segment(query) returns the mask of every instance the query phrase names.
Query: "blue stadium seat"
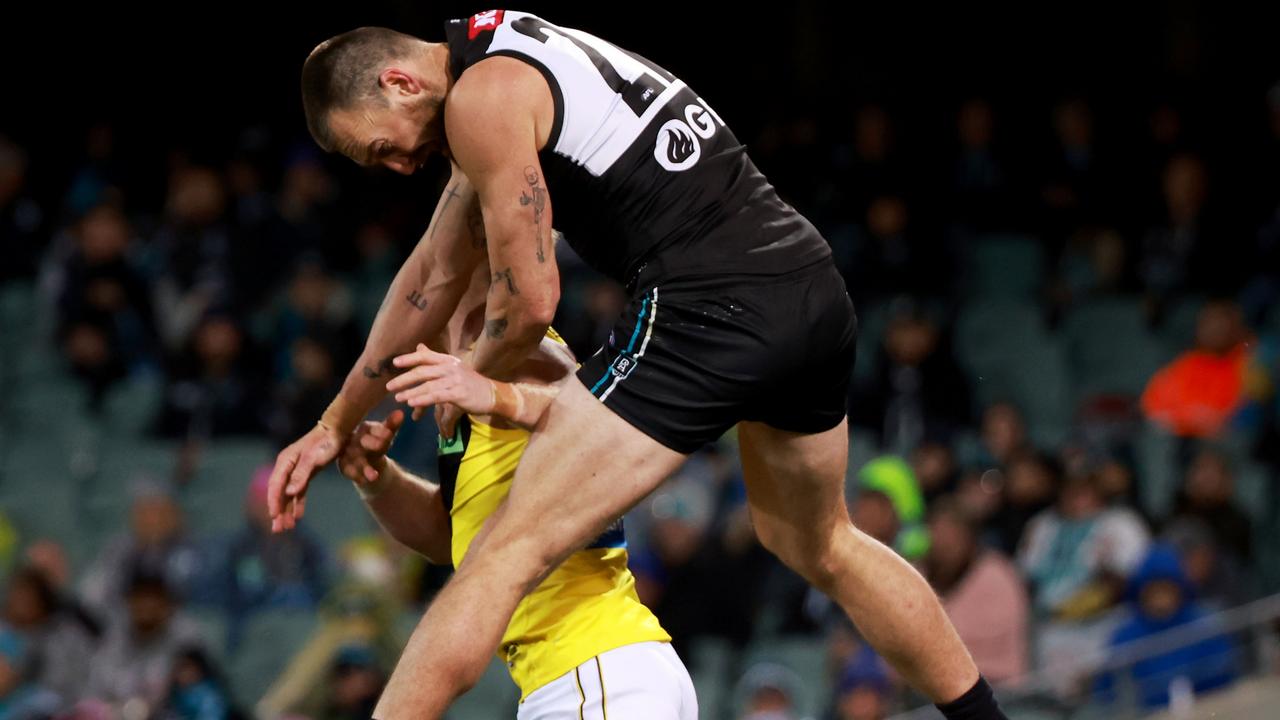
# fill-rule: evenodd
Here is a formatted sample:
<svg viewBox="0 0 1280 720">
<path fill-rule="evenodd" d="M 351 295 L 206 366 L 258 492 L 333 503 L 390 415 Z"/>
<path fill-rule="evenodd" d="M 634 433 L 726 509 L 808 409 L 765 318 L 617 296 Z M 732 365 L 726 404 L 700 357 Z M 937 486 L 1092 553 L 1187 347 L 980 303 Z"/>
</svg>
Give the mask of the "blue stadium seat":
<svg viewBox="0 0 1280 720">
<path fill-rule="evenodd" d="M 1157 340 L 1148 327 L 1143 302 L 1136 298 L 1117 298 L 1088 303 L 1073 310 L 1066 318 L 1063 329 L 1073 385 L 1077 393 L 1086 397 L 1107 394 L 1138 397 L 1153 373 L 1173 355 Z"/>
</svg>

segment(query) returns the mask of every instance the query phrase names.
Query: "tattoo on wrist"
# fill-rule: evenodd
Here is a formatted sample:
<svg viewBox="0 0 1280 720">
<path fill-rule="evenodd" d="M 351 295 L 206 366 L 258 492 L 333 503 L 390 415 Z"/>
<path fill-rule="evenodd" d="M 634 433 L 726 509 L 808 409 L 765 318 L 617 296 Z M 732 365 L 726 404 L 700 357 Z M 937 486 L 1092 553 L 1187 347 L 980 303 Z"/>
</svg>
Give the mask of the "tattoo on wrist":
<svg viewBox="0 0 1280 720">
<path fill-rule="evenodd" d="M 503 285 L 505 285 L 508 292 L 512 297 L 520 294 L 515 282 L 511 267 L 498 272 L 493 274 L 490 289 L 491 291 Z"/>
<path fill-rule="evenodd" d="M 414 289 L 405 299 L 418 310 L 421 311 L 425 311 L 428 306 L 428 301 L 422 293 L 423 292 Z"/>
<path fill-rule="evenodd" d="M 545 262 L 543 222 L 547 200 L 547 190 L 539 184 L 541 180 L 537 171 L 533 166 L 527 166 L 524 170 L 525 179 L 531 188 L 528 193 L 522 191 L 520 198 L 521 206 L 532 206 L 534 211 L 534 221 L 537 243 L 537 258 L 539 263 Z"/>
<path fill-rule="evenodd" d="M 395 355 L 390 355 L 378 361 L 375 367 L 365 366 L 363 369 L 364 376 L 369 379 L 376 379 L 388 374 L 393 374 L 395 370 L 393 362 Z"/>
<path fill-rule="evenodd" d="M 456 190 L 459 185 L 455 184 L 446 188 L 446 197 L 434 224 L 431 229 L 430 236 L 432 240 L 439 228 L 440 223 L 444 218 L 449 206 L 453 200 L 459 196 Z"/>
<path fill-rule="evenodd" d="M 504 335 L 506 329 L 508 325 L 508 321 L 504 318 L 500 318 L 491 320 L 486 323 L 486 333 L 489 338 L 494 339 L 501 339 Z"/>
</svg>

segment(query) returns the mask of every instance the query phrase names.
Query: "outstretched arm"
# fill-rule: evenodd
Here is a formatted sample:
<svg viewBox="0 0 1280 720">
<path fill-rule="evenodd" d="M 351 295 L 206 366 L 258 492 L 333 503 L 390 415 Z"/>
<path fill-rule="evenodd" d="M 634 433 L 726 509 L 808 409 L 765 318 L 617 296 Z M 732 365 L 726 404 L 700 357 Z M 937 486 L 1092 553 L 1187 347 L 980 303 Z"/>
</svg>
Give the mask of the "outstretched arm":
<svg viewBox="0 0 1280 720">
<path fill-rule="evenodd" d="M 435 564 L 451 563 L 451 535 L 448 513 L 444 505 L 439 486 L 409 472 L 386 456 L 405 417 L 403 410 L 396 410 L 383 422 L 364 422 L 356 429 L 338 461 L 340 471 L 353 482 L 364 503 L 379 524 L 397 541 L 422 555 Z"/>
<path fill-rule="evenodd" d="M 268 503 L 275 532 L 290 529 L 303 514 L 306 487 L 313 475 L 336 458 L 354 429 L 386 395 L 385 383 L 395 370 L 390 360 L 399 354 L 411 351 L 419 341 L 435 338 L 443 331 L 468 285 L 476 264 L 484 262 L 484 227 L 475 190 L 457 165 L 440 200 L 430 225 L 394 279 L 378 313 L 361 356 L 346 377 L 341 390 L 315 428 L 279 453 L 269 486 Z"/>
</svg>

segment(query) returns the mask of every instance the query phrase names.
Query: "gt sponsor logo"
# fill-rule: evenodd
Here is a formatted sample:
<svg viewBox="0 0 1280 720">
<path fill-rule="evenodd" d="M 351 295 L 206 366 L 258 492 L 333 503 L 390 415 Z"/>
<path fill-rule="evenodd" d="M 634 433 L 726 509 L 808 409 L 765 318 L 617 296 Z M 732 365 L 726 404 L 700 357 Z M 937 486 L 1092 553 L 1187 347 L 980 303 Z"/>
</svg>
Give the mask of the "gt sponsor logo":
<svg viewBox="0 0 1280 720">
<path fill-rule="evenodd" d="M 469 40 L 474 40 L 480 32 L 494 30 L 503 20 L 504 10 L 489 10 L 472 16 L 469 23 L 468 36 Z"/>
<path fill-rule="evenodd" d="M 697 103 L 689 103 L 684 110 L 684 119 L 674 118 L 667 121 L 659 128 L 654 150 L 654 157 L 662 167 L 670 171 L 677 172 L 687 170 L 699 161 L 701 154 L 701 140 L 710 140 L 717 130 L 717 122 L 722 125 L 718 116 L 699 99 Z"/>
</svg>

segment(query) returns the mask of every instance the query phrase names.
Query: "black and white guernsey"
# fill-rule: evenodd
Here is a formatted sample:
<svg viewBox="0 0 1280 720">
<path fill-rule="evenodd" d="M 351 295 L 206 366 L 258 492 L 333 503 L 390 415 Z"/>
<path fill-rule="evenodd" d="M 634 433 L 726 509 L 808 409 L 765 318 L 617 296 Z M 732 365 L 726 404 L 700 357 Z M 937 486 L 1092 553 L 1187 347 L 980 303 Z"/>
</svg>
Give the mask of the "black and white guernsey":
<svg viewBox="0 0 1280 720">
<path fill-rule="evenodd" d="M 453 78 L 457 81 L 470 66 L 491 56 L 508 56 L 530 64 L 544 75 L 556 104 L 554 124 L 540 158 L 558 229 L 588 265 L 637 291 L 649 283 L 687 277 L 727 275 L 777 275 L 803 268 L 830 256 L 829 247 L 814 227 L 780 197 L 747 156 L 746 150 L 710 105 L 671 73 L 644 58 L 580 30 L 556 26 L 536 16 L 516 11 L 493 10 L 445 23 Z"/>
</svg>

